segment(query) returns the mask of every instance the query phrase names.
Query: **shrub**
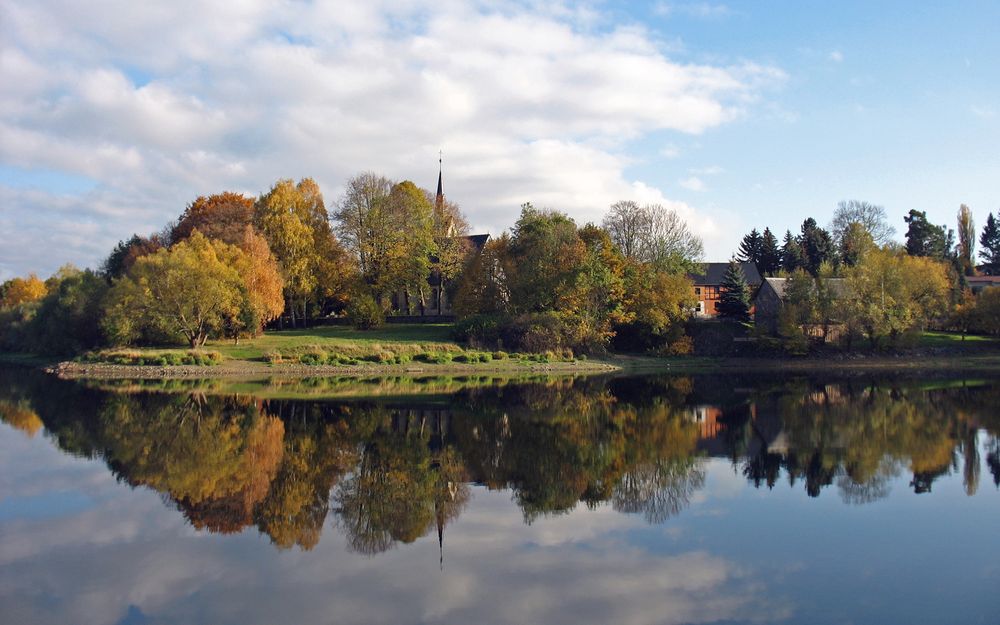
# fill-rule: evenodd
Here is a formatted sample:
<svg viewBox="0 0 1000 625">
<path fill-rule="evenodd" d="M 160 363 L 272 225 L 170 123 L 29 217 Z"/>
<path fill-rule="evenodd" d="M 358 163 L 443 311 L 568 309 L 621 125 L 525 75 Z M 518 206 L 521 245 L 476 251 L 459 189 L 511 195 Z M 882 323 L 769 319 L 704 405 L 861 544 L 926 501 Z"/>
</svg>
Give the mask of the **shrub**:
<svg viewBox="0 0 1000 625">
<path fill-rule="evenodd" d="M 465 353 L 456 355 L 453 360 L 456 362 L 464 363 L 477 362 L 478 358 L 473 354 Z"/>
<path fill-rule="evenodd" d="M 452 337 L 457 341 L 475 346 L 487 346 L 496 345 L 500 340 L 502 328 L 509 322 L 508 318 L 495 314 L 478 314 L 461 319 L 454 324 L 452 331 Z"/>
<path fill-rule="evenodd" d="M 372 296 L 372 295 L 366 292 L 353 297 L 347 308 L 347 315 L 351 322 L 357 329 L 364 330 L 374 329 L 383 326 L 385 319 L 385 313 Z"/>
<path fill-rule="evenodd" d="M 321 365 L 326 363 L 328 359 L 328 355 L 324 351 L 317 349 L 311 349 L 299 357 L 300 363 L 307 365 Z"/>
<path fill-rule="evenodd" d="M 493 351 L 492 356 L 493 360 L 503 360 L 509 357 L 506 352 L 497 350 L 499 351 Z"/>
</svg>

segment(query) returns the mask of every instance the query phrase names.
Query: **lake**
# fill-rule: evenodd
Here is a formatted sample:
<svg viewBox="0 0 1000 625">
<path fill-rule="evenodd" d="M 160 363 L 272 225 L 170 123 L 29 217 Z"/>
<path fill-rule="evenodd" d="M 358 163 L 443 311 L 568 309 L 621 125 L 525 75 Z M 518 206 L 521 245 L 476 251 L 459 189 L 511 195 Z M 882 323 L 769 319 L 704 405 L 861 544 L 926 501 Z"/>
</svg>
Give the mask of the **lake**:
<svg viewBox="0 0 1000 625">
<path fill-rule="evenodd" d="M 258 384 L 217 381 L 69 382 L 24 369 L 0 369 L 0 622 L 14 624 L 415 624 L 952 623 L 1000 623 L 1000 377 L 908 375 L 734 374 L 511 380 L 486 378 L 274 381 Z"/>
</svg>

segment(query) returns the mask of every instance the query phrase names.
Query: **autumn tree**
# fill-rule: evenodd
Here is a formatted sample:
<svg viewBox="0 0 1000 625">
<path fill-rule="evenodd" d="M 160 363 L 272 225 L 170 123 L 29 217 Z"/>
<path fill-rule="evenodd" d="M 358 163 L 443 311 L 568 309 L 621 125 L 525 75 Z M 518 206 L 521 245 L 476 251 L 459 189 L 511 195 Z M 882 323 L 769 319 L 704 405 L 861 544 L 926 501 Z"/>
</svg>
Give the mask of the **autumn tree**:
<svg viewBox="0 0 1000 625">
<path fill-rule="evenodd" d="M 304 323 L 307 318 L 309 303 L 315 303 L 323 295 L 334 295 L 334 291 L 342 287 L 348 268 L 343 261 L 343 255 L 330 227 L 323 197 L 317 184 L 309 177 L 295 183 L 289 179 L 279 180 L 270 190 L 256 201 L 254 209 L 254 226 L 266 239 L 279 265 L 284 281 L 284 293 L 293 326 L 299 316 Z"/>
<path fill-rule="evenodd" d="M 958 243 L 956 249 L 957 261 L 961 272 L 967 276 L 975 274 L 975 257 L 974 250 L 976 239 L 976 231 L 971 209 L 966 204 L 961 204 L 957 214 L 957 221 Z"/>
<path fill-rule="evenodd" d="M 196 232 L 188 239 L 172 247 L 138 259 L 126 276 L 116 281 L 110 292 L 104 325 L 112 342 L 127 343 L 139 338 L 149 329 L 171 336 L 183 337 L 192 348 L 202 345 L 211 335 L 222 336 L 229 321 L 240 316 L 243 309 L 249 305 L 245 283 L 233 261 L 248 262 L 238 248 L 207 238 Z"/>
<path fill-rule="evenodd" d="M 850 222 L 839 236 L 839 257 L 841 262 L 848 267 L 856 265 L 866 253 L 876 248 L 875 242 L 868 230 L 860 222 Z"/>
<path fill-rule="evenodd" d="M 895 344 L 906 331 L 922 327 L 946 312 L 950 286 L 947 265 L 935 259 L 901 254 L 889 249 L 871 251 L 856 265 L 846 271 L 848 297 L 845 302 L 845 310 L 849 323 L 861 331 L 868 339 L 874 348 L 886 339 Z"/>
<path fill-rule="evenodd" d="M 244 228 L 253 222 L 254 214 L 254 200 L 241 194 L 226 191 L 209 196 L 200 196 L 189 205 L 171 230 L 171 243 L 175 244 L 190 237 L 196 229 L 206 237 L 220 240 L 232 245 L 240 245 L 244 238 Z"/>
<path fill-rule="evenodd" d="M 381 306 L 386 295 L 401 290 L 415 294 L 419 300 L 425 296 L 426 282 L 435 248 L 435 218 L 434 209 L 425 192 L 409 181 L 395 183 L 370 171 L 351 178 L 334 214 L 338 233 L 348 251 L 354 256 L 363 282 Z M 439 227 L 444 227 L 445 221 L 442 217 L 438 222 Z"/>
<path fill-rule="evenodd" d="M 6 281 L 0 287 L 0 307 L 12 308 L 40 300 L 46 295 L 47 289 L 46 284 L 35 273 L 31 273 L 25 278 L 16 277 Z"/>
<path fill-rule="evenodd" d="M 266 324 L 278 318 L 284 310 L 283 282 L 278 265 L 265 239 L 250 226 L 245 224 L 240 244 L 220 249 L 224 262 L 235 269 L 244 281 L 240 292 L 245 301 L 239 306 L 239 313 L 226 319 L 226 334 L 233 338 L 237 343 L 241 335 L 247 334 L 254 336 L 258 335 Z"/>
</svg>

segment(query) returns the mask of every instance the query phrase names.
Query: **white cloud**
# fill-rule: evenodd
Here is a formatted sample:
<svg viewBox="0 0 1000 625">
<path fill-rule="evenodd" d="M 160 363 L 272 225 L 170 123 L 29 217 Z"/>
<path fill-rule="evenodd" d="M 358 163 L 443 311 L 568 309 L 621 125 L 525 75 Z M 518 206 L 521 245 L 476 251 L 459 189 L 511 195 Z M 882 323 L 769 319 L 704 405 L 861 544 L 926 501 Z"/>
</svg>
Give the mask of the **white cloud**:
<svg viewBox="0 0 1000 625">
<path fill-rule="evenodd" d="M 66 260 L 93 267 L 118 239 L 160 228 L 199 195 L 228 189 L 257 194 L 279 178 L 313 176 L 332 203 L 348 176 L 369 169 L 432 186 L 438 148 L 445 151 L 445 184 L 449 197 L 462 204 L 476 228 L 496 232 L 511 225 L 523 200 L 567 211 L 579 221 L 597 220 L 609 204 L 641 189 L 668 203 L 662 193 L 624 174 L 632 159 L 624 151 L 627 143 L 655 131 L 697 134 L 745 115 L 764 90 L 786 78 L 778 68 L 748 63 L 730 66 L 676 62 L 665 56 L 655 35 L 628 23 L 606 28 L 595 9 L 515 3 L 479 8 L 458 2 L 373 2 L 360 5 L 278 4 L 257 0 L 208 6 L 188 0 L 155 7 L 119 0 L 108 0 L 85 10 L 65 0 L 4 4 L 0 24 L 0 166 L 60 172 L 94 181 L 90 191 L 64 196 L 41 189 L 3 188 L 0 274 L 50 271 Z M 715 227 L 690 208 L 682 205 L 697 232 Z M 724 5 L 683 5 L 706 16 Z"/>
<path fill-rule="evenodd" d="M 701 192 L 706 190 L 706 186 L 703 180 L 696 176 L 692 176 L 678 181 L 679 186 L 692 191 Z"/>
<path fill-rule="evenodd" d="M 970 105 L 970 110 L 974 115 L 983 119 L 993 119 L 996 115 L 996 110 L 993 108 L 988 106 Z"/>
<path fill-rule="evenodd" d="M 731 16 L 735 13 L 731 8 L 724 4 L 705 2 L 683 2 L 679 3 L 671 2 L 658 2 L 654 8 L 654 12 L 662 16 L 668 17 L 672 15 L 683 15 L 696 18 L 705 19 L 717 19 Z"/>
<path fill-rule="evenodd" d="M 838 50 L 834 50 L 829 53 L 828 57 L 831 61 L 839 63 L 843 61 L 844 57 L 843 53 Z"/>
</svg>

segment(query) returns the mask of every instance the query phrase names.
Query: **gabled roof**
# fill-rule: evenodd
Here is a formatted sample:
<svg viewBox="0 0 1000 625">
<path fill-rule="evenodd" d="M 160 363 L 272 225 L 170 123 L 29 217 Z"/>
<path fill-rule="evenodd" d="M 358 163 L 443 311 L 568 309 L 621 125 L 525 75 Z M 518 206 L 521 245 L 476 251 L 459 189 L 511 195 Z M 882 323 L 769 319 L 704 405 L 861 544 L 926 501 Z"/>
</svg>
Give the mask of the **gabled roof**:
<svg viewBox="0 0 1000 625">
<path fill-rule="evenodd" d="M 823 281 L 830 289 L 836 299 L 844 298 L 848 293 L 847 281 L 843 278 L 824 278 Z M 774 290 L 778 297 L 783 299 L 788 282 L 788 278 L 777 278 L 769 277 L 764 279 L 764 282 Z"/>
<path fill-rule="evenodd" d="M 721 285 L 725 274 L 729 264 L 728 262 L 711 262 L 701 264 L 702 272 L 698 273 L 689 273 L 689 277 L 691 278 L 695 285 Z M 742 269 L 746 282 L 751 286 L 761 285 L 762 279 L 758 270 L 754 263 L 738 263 Z"/>
<path fill-rule="evenodd" d="M 465 238 L 472 244 L 477 251 L 482 250 L 489 238 L 490 234 L 478 234 L 474 235 L 469 235 Z"/>
</svg>

